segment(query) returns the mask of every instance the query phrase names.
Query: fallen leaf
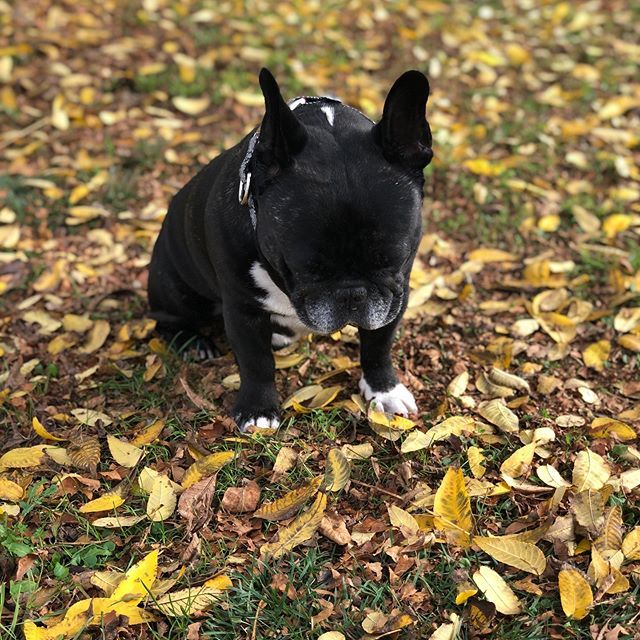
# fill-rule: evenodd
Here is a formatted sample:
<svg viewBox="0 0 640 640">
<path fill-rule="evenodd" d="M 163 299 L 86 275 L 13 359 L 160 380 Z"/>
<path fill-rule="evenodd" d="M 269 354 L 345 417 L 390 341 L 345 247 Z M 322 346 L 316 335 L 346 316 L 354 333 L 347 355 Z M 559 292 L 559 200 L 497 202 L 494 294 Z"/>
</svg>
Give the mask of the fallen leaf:
<svg viewBox="0 0 640 640">
<path fill-rule="evenodd" d="M 315 532 L 319 526 L 322 520 L 326 506 L 327 498 L 325 494 L 320 492 L 316 497 L 315 501 L 308 510 L 296 518 L 292 523 L 278 531 L 276 542 L 264 544 L 260 550 L 262 555 L 276 558 L 291 550 L 296 546 L 309 539 Z"/>
<path fill-rule="evenodd" d="M 470 501 L 466 488 L 463 474 L 461 469 L 449 468 L 442 482 L 436 491 L 433 509 L 436 516 L 435 524 L 438 529 L 446 532 L 449 539 L 460 547 L 465 548 L 469 547 L 471 542 L 471 532 L 473 528 L 473 521 Z"/>
<path fill-rule="evenodd" d="M 546 567 L 546 560 L 544 554 L 533 544 L 509 538 L 505 539 L 498 537 L 485 537 L 475 536 L 473 541 L 480 549 L 498 561 L 536 575 L 542 575 Z"/>
<path fill-rule="evenodd" d="M 572 482 L 578 493 L 590 489 L 600 490 L 611 475 L 608 465 L 602 457 L 593 451 L 586 449 L 578 453 L 574 465 Z"/>
<path fill-rule="evenodd" d="M 473 575 L 473 580 L 480 590 L 489 601 L 494 604 L 498 611 L 506 615 L 514 615 L 521 612 L 520 602 L 508 585 L 498 573 L 486 566 L 482 566 Z"/>
<path fill-rule="evenodd" d="M 281 520 L 289 517 L 301 509 L 306 502 L 317 493 L 323 481 L 323 477 L 316 477 L 312 481 L 305 485 L 289 492 L 281 498 L 270 503 L 266 503 L 254 513 L 254 517 L 261 518 L 267 520 Z"/>
<path fill-rule="evenodd" d="M 227 511 L 234 513 L 238 513 L 253 512 L 257 507 L 260 497 L 261 492 L 260 488 L 255 481 L 248 481 L 243 487 L 231 487 L 227 488 L 221 501 L 221 507 Z"/>
<path fill-rule="evenodd" d="M 593 602 L 593 595 L 590 587 L 587 581 L 578 570 L 570 568 L 563 568 L 559 573 L 558 577 L 561 602 L 564 613 L 569 617 L 579 620 L 583 619 L 587 614 Z"/>
<path fill-rule="evenodd" d="M 329 452 L 327 458 L 324 484 L 326 491 L 335 492 L 341 491 L 345 487 L 349 480 L 351 470 L 349 462 L 340 449 L 333 448 Z"/>
</svg>

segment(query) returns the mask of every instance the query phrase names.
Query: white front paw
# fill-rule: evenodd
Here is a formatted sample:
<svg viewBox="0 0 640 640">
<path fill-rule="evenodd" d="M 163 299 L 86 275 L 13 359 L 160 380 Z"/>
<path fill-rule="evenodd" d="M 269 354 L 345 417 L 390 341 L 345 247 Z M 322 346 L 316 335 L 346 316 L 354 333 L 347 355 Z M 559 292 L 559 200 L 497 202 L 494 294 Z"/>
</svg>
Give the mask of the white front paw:
<svg viewBox="0 0 640 640">
<path fill-rule="evenodd" d="M 363 376 L 359 383 L 359 387 L 362 394 L 366 401 L 371 401 L 371 405 L 377 410 L 391 414 L 399 414 L 405 417 L 412 413 L 417 413 L 417 406 L 414 398 L 412 394 L 404 385 L 399 383 L 392 388 L 386 391 L 373 391 Z"/>
<path fill-rule="evenodd" d="M 240 431 L 244 433 L 251 433 L 260 430 L 266 429 L 271 430 L 275 430 L 279 428 L 280 422 L 278 418 L 272 417 L 259 416 L 254 418 L 250 418 L 243 421 L 238 425 Z"/>
</svg>

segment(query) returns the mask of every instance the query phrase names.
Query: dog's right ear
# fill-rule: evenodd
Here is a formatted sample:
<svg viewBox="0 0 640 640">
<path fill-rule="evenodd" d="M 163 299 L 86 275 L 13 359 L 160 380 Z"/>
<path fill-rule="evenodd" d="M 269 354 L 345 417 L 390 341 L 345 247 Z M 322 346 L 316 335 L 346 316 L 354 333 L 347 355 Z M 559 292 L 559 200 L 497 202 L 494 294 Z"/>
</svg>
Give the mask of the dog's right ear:
<svg viewBox="0 0 640 640">
<path fill-rule="evenodd" d="M 259 75 L 259 81 L 265 102 L 265 115 L 262 122 L 256 150 L 258 159 L 267 169 L 267 175 L 271 177 L 290 164 L 294 155 L 301 151 L 307 139 L 307 133 L 304 127 L 283 99 L 278 85 L 274 77 L 268 69 L 262 68 Z"/>
</svg>

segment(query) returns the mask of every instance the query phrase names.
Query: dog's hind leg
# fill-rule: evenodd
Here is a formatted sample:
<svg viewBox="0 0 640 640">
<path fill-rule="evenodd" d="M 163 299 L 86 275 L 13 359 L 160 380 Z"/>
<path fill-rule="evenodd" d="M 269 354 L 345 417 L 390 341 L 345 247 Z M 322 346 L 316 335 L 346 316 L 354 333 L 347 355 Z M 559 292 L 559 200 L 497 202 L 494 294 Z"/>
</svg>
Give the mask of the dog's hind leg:
<svg viewBox="0 0 640 640">
<path fill-rule="evenodd" d="M 189 287 L 179 276 L 168 256 L 161 255 L 164 247 L 159 243 L 154 252 L 154 257 L 150 266 L 148 292 L 151 311 L 150 316 L 157 321 L 157 330 L 170 345 L 179 352 L 183 352 L 187 349 L 194 353 L 197 360 L 212 359 L 223 352 L 211 336 L 224 333 L 220 302 L 203 297 Z"/>
</svg>

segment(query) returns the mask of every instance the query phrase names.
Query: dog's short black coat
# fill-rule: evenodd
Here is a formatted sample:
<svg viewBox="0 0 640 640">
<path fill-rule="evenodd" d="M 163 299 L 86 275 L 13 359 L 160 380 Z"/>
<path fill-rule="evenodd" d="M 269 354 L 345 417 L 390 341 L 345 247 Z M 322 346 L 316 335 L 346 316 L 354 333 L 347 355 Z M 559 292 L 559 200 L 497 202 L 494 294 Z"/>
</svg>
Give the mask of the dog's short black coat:
<svg viewBox="0 0 640 640">
<path fill-rule="evenodd" d="M 149 303 L 161 331 L 199 333 L 222 316 L 226 333 L 240 368 L 241 384 L 233 415 L 240 429 L 278 425 L 279 401 L 275 387 L 272 347 L 282 347 L 306 332 L 330 333 L 350 323 L 360 328 L 362 376 L 360 388 L 366 399 L 375 401 L 382 410 L 407 414 L 417 410 L 411 393 L 399 382 L 391 363 L 390 351 L 395 329 L 407 305 L 409 274 L 421 234 L 423 170 L 432 157 L 430 128 L 424 116 L 429 87 L 426 77 L 418 71 L 407 71 L 395 82 L 386 99 L 381 120 L 375 124 L 358 111 L 334 99 L 300 98 L 287 105 L 271 72 L 263 68 L 259 80 L 265 100 L 265 114 L 260 127 L 210 162 L 174 196 L 152 255 L 149 276 Z"/>
</svg>

